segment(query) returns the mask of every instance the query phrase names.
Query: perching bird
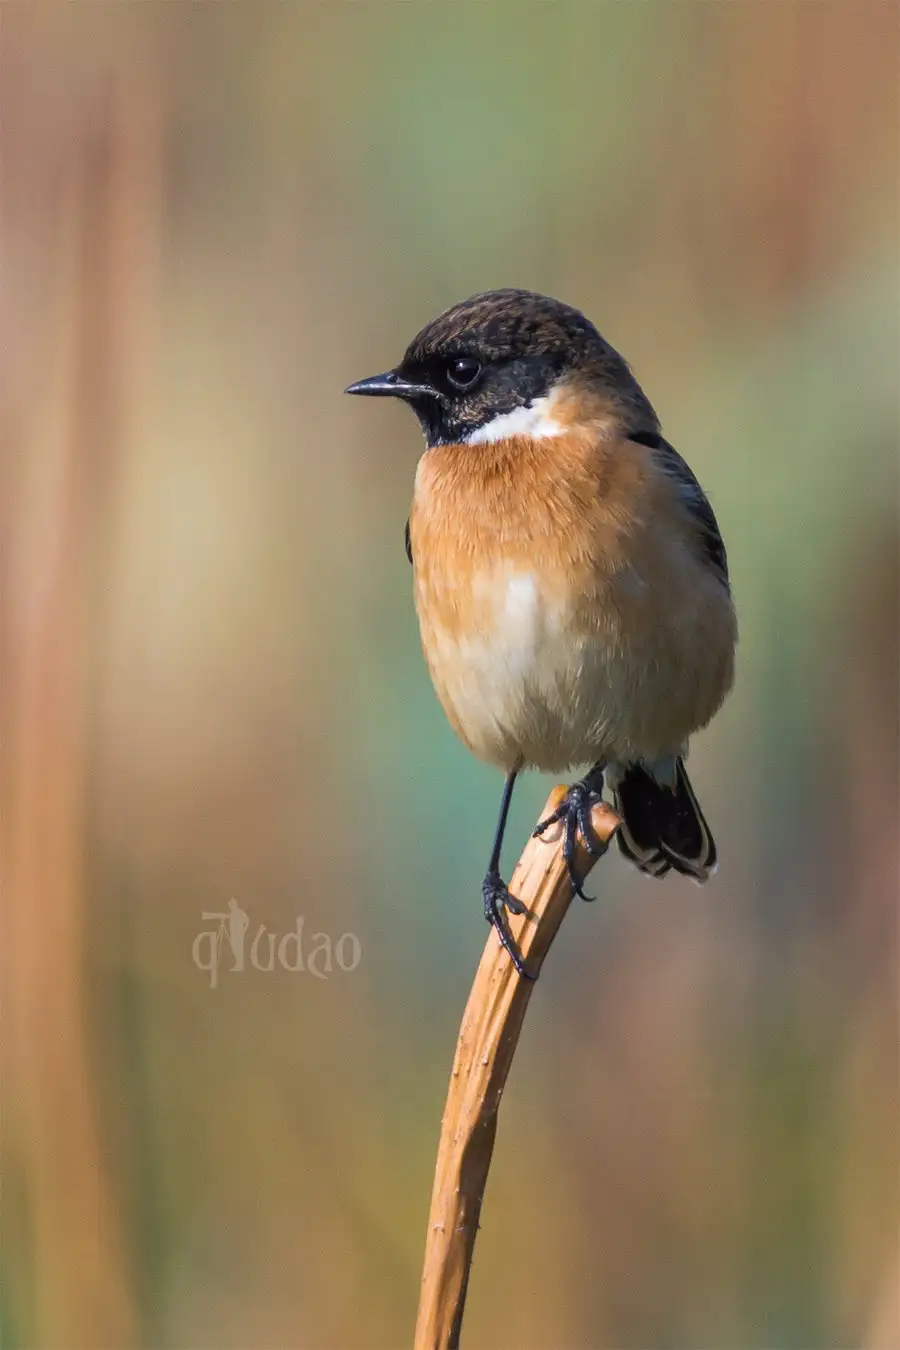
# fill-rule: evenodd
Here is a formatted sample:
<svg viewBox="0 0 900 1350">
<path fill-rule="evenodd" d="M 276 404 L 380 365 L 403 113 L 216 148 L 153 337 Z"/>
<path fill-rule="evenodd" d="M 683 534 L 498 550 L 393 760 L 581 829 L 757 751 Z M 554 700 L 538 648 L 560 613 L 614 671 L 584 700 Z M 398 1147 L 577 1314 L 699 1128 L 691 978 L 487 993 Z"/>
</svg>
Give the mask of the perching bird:
<svg viewBox="0 0 900 1350">
<path fill-rule="evenodd" d="M 500 852 L 515 778 L 525 767 L 554 772 L 592 764 L 553 818 L 565 824 L 565 851 L 575 891 L 584 894 L 572 868 L 577 830 L 592 854 L 602 851 L 590 824 L 590 809 L 603 793 L 604 772 L 623 823 L 617 835 L 622 852 L 646 873 L 659 878 L 672 869 L 704 882 L 716 863 L 715 845 L 683 765 L 690 735 L 708 723 L 732 687 L 737 630 L 724 547 L 712 508 L 686 462 L 661 435 L 658 417 L 625 361 L 575 308 L 531 292 L 509 289 L 476 295 L 439 315 L 418 334 L 395 369 L 349 386 L 348 393 L 397 397 L 409 403 L 420 421 L 427 446 L 418 464 L 406 539 L 425 659 L 449 722 L 473 754 L 507 773 L 495 839 L 483 887 L 484 911 L 521 975 L 528 975 L 503 913 L 524 910 L 500 877 Z"/>
</svg>

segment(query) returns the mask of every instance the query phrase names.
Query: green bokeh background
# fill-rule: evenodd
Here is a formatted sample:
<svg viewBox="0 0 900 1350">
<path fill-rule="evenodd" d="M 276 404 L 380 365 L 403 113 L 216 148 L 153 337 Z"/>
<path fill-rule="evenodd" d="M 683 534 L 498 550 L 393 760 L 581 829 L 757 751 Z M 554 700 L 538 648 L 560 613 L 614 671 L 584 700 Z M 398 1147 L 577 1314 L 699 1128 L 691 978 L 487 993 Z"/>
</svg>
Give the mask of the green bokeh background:
<svg viewBox="0 0 900 1350">
<path fill-rule="evenodd" d="M 572 910 L 540 980 L 504 1102 L 470 1290 L 464 1344 L 494 1350 L 824 1350 L 898 1347 L 897 766 L 898 99 L 896 6 L 871 0 L 627 0 L 243 4 L 6 4 L 0 17 L 5 458 L 4 1055 L 2 1344 L 33 1349 L 386 1350 L 410 1344 L 438 1125 L 457 1025 L 485 934 L 478 892 L 502 784 L 457 744 L 433 696 L 419 650 L 402 537 L 420 439 L 406 410 L 343 399 L 346 383 L 392 364 L 415 331 L 442 307 L 484 287 L 526 285 L 577 304 L 627 357 L 713 502 L 727 543 L 742 634 L 735 694 L 692 752 L 692 776 L 715 830 L 722 864 L 712 885 L 650 884 L 612 854 L 596 874 L 597 905 Z M 193 939 L 232 898 L 270 932 L 355 933 L 363 958 L 349 975 L 221 970 L 215 990 L 192 960 Z M 507 839 L 510 866 L 551 784 L 534 776 L 519 790 Z"/>
</svg>

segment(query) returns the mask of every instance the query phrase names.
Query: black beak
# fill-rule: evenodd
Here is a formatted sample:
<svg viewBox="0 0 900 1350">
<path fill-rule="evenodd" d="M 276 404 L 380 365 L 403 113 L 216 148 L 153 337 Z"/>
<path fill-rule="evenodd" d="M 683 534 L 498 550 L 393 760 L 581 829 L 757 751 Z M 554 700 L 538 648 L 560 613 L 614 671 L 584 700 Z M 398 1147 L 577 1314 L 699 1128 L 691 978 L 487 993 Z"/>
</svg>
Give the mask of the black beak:
<svg viewBox="0 0 900 1350">
<path fill-rule="evenodd" d="M 436 392 L 430 385 L 412 383 L 404 379 L 395 371 L 390 371 L 361 380 L 347 387 L 345 393 L 354 395 L 377 396 L 390 396 L 408 400 L 412 400 L 419 397 L 434 396 Z"/>
</svg>

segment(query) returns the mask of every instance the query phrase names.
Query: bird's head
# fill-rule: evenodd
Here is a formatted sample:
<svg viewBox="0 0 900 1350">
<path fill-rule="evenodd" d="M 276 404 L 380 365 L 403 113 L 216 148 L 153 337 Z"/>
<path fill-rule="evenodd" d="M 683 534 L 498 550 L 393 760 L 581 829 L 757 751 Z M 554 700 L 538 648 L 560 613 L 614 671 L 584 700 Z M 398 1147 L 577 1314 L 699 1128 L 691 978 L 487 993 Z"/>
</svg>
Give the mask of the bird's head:
<svg viewBox="0 0 900 1350">
<path fill-rule="evenodd" d="M 428 447 L 445 444 L 478 444 L 519 436 L 539 437 L 558 434 L 578 421 L 579 394 L 594 411 L 604 397 L 612 410 L 624 412 L 637 426 L 656 427 L 656 417 L 626 363 L 578 310 L 549 297 L 522 290 L 507 289 L 478 294 L 450 308 L 433 320 L 413 339 L 400 363 L 394 369 L 351 385 L 345 392 L 358 395 L 398 397 L 411 405 L 420 421 Z M 566 418 L 559 417 L 560 401 L 566 402 Z"/>
</svg>

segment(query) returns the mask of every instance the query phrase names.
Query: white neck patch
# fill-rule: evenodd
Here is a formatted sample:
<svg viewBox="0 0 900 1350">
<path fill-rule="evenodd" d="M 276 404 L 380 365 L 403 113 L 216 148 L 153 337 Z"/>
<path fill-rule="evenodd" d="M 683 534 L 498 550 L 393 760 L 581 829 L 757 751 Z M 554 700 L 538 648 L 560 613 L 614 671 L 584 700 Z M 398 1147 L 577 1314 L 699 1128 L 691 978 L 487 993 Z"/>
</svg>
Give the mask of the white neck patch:
<svg viewBox="0 0 900 1350">
<path fill-rule="evenodd" d="M 472 445 L 491 443 L 518 436 L 540 439 L 562 435 L 566 429 L 551 416 L 551 397 L 535 398 L 529 406 L 521 406 L 508 413 L 500 414 L 479 428 L 466 438 L 465 443 Z"/>
</svg>

